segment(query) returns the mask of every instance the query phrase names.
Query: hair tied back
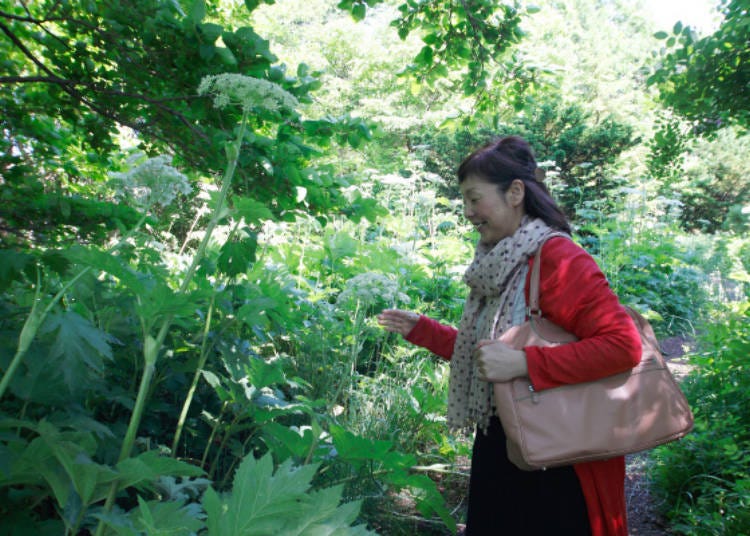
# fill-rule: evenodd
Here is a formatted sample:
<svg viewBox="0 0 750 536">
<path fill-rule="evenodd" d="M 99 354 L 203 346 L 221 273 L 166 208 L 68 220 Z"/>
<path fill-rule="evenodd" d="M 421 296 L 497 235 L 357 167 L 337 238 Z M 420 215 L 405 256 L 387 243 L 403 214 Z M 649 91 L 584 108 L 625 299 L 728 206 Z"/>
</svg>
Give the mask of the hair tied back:
<svg viewBox="0 0 750 536">
<path fill-rule="evenodd" d="M 536 167 L 534 173 L 535 178 L 537 182 L 543 182 L 546 176 L 546 172 L 543 168 L 539 167 Z"/>
</svg>

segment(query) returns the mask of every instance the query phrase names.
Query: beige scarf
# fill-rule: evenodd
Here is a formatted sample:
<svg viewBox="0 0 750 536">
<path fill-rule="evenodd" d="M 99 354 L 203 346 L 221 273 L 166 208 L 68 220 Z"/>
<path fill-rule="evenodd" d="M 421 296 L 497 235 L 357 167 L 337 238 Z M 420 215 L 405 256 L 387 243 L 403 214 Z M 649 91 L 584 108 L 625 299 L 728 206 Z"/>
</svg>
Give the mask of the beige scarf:
<svg viewBox="0 0 750 536">
<path fill-rule="evenodd" d="M 549 227 L 540 219 L 532 219 L 525 216 L 519 228 L 513 235 L 502 240 L 494 246 L 477 245 L 473 261 L 464 274 L 464 282 L 471 288 L 465 305 L 450 365 L 450 377 L 447 421 L 451 428 L 469 428 L 476 424 L 486 431 L 492 412 L 492 384 L 478 379 L 478 369 L 473 355 L 478 340 L 495 338 L 512 325 L 514 307 L 519 299 L 525 300 L 523 292 L 519 292 L 519 286 L 523 287 L 529 259 L 536 251 L 544 237 L 560 232 Z"/>
</svg>

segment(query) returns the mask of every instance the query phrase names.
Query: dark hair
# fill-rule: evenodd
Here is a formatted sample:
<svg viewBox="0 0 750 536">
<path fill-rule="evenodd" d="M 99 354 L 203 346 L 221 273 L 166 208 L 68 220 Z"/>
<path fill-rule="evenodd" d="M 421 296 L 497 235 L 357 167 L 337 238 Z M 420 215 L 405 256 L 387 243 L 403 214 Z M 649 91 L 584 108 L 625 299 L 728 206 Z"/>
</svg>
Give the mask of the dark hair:
<svg viewBox="0 0 750 536">
<path fill-rule="evenodd" d="M 513 180 L 518 179 L 523 181 L 525 187 L 524 208 L 529 216 L 539 218 L 551 227 L 570 234 L 571 228 L 564 213 L 552 197 L 546 186 L 536 178 L 537 166 L 532 148 L 523 138 L 516 136 L 508 136 L 489 143 L 470 154 L 460 165 L 457 173 L 460 184 L 470 175 L 476 175 L 491 183 L 496 184 L 502 193 L 508 190 Z"/>
</svg>

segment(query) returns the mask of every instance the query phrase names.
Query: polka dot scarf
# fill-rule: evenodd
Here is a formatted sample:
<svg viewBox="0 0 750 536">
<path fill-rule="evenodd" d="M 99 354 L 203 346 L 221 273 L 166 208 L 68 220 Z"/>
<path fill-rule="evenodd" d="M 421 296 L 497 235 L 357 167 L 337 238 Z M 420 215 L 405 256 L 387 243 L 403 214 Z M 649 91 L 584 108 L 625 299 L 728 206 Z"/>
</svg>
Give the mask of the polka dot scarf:
<svg viewBox="0 0 750 536">
<path fill-rule="evenodd" d="M 478 379 L 478 371 L 474 357 L 477 340 L 494 338 L 511 326 L 512 313 L 517 299 L 524 299 L 524 293 L 517 290 L 523 285 L 529 258 L 536 252 L 538 245 L 547 235 L 560 233 L 545 224 L 541 219 L 531 219 L 525 215 L 519 228 L 513 235 L 502 240 L 493 246 L 477 245 L 473 261 L 464 274 L 464 282 L 471 288 L 465 305 L 450 365 L 450 378 L 447 422 L 449 426 L 456 429 L 472 428 L 475 423 L 486 430 L 492 413 L 492 391 L 491 384 Z"/>
</svg>

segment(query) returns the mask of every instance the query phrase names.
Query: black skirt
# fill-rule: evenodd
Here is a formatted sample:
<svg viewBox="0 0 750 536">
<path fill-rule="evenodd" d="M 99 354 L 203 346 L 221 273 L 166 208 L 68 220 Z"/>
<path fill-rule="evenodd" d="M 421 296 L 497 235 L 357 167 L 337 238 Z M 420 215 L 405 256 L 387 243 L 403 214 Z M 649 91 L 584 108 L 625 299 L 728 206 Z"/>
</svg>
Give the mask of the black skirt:
<svg viewBox="0 0 750 536">
<path fill-rule="evenodd" d="M 591 534 L 585 502 L 579 481 L 572 466 L 561 467 L 540 471 L 522 471 L 509 461 L 506 454 L 505 435 L 499 420 L 493 416 L 486 435 L 478 429 L 474 440 L 469 490 L 466 536 L 493 536 L 500 535 L 547 536 L 551 535 L 572 536 L 586 536 Z"/>
</svg>

